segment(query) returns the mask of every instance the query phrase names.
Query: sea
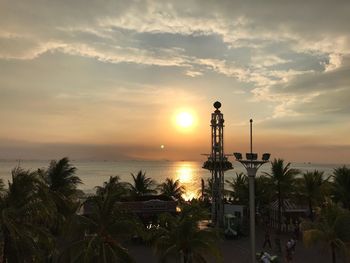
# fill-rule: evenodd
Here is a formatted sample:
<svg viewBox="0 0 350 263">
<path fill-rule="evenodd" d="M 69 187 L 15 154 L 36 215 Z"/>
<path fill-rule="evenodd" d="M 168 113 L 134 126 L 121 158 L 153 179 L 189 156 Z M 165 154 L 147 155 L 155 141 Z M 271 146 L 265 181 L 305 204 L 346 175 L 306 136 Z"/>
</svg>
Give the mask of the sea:
<svg viewBox="0 0 350 263">
<path fill-rule="evenodd" d="M 132 182 L 132 178 L 131 173 L 136 174 L 141 170 L 146 173 L 146 176 L 150 177 L 157 183 L 161 183 L 167 178 L 179 179 L 181 184 L 185 186 L 186 192 L 184 196 L 185 199 L 190 199 L 199 195 L 201 184 L 201 179 L 207 180 L 211 175 L 209 171 L 202 168 L 203 162 L 191 161 L 100 161 L 84 161 L 72 160 L 71 163 L 78 169 L 76 173 L 81 179 L 83 183 L 78 187 L 88 194 L 94 194 L 96 186 L 100 186 L 112 176 L 119 175 L 122 181 L 128 182 Z M 14 167 L 19 166 L 24 169 L 34 171 L 40 168 L 47 168 L 50 162 L 49 160 L 0 160 L 0 178 L 2 178 L 6 185 L 8 181 L 11 181 L 11 171 Z M 334 169 L 341 166 L 336 164 L 295 163 L 291 163 L 291 168 L 299 169 L 303 172 L 316 170 L 323 171 L 325 176 L 331 175 Z M 225 179 L 229 179 L 235 176 L 236 173 L 245 172 L 244 166 L 237 162 L 233 162 L 234 169 L 230 170 L 225 173 Z M 270 172 L 271 166 L 268 162 L 260 168 L 257 175 L 261 174 L 265 172 Z"/>
</svg>

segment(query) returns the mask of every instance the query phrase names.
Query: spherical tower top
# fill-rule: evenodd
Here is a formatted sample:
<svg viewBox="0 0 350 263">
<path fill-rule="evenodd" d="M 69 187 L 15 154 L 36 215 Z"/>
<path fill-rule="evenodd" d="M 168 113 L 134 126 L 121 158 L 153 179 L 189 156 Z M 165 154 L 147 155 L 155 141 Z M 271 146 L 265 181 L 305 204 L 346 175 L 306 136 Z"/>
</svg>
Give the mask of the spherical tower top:
<svg viewBox="0 0 350 263">
<path fill-rule="evenodd" d="M 216 101 L 213 105 L 217 110 L 221 107 L 221 103 L 218 101 Z"/>
</svg>

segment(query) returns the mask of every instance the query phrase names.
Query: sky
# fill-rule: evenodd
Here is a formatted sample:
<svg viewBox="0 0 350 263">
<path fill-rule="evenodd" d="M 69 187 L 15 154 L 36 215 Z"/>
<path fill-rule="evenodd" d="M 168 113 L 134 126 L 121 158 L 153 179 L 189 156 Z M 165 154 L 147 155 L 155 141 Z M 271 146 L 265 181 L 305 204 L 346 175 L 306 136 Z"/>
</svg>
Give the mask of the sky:
<svg viewBox="0 0 350 263">
<path fill-rule="evenodd" d="M 73 159 L 104 160 L 146 159 L 155 160 L 205 160 L 200 154 L 210 152 L 210 116 L 215 101 L 221 101 L 225 122 L 225 153 L 249 150 L 249 118 L 254 119 L 254 152 L 270 152 L 274 158 L 281 158 L 293 162 L 350 163 L 350 1 L 299 0 L 287 1 L 219 1 L 197 0 L 159 1 L 59 0 L 0 1 L 0 159 L 49 159 L 67 156 Z M 176 124 L 176 115 L 182 112 L 189 112 L 195 121 L 190 128 L 182 128 Z"/>
</svg>

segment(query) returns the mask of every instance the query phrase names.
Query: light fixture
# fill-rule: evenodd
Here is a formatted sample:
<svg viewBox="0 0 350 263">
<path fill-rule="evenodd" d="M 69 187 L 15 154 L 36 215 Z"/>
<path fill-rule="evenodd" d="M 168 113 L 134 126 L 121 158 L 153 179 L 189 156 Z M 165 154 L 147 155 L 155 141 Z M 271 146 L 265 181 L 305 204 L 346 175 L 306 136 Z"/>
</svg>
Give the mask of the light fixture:
<svg viewBox="0 0 350 263">
<path fill-rule="evenodd" d="M 270 153 L 264 153 L 262 156 L 262 160 L 264 161 L 268 161 L 270 157 Z"/>
<path fill-rule="evenodd" d="M 233 153 L 236 159 L 237 160 L 241 160 L 242 158 L 242 154 L 237 152 Z"/>
<path fill-rule="evenodd" d="M 246 159 L 249 160 L 257 160 L 258 155 L 256 154 L 258 153 L 246 153 Z"/>
</svg>

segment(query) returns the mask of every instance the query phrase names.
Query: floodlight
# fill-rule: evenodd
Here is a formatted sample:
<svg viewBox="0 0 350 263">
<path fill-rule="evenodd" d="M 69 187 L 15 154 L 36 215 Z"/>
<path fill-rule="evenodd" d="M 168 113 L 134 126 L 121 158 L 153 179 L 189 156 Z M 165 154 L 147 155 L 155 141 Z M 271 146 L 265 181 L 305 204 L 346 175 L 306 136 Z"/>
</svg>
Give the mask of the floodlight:
<svg viewBox="0 0 350 263">
<path fill-rule="evenodd" d="M 264 161 L 268 161 L 270 157 L 270 153 L 264 153 L 262 156 L 262 160 Z"/>
<path fill-rule="evenodd" d="M 257 160 L 257 156 L 258 158 L 257 153 L 246 153 L 246 156 L 247 160 Z"/>
<path fill-rule="evenodd" d="M 233 153 L 233 154 L 237 160 L 241 160 L 242 158 L 242 154 L 237 152 Z"/>
</svg>

